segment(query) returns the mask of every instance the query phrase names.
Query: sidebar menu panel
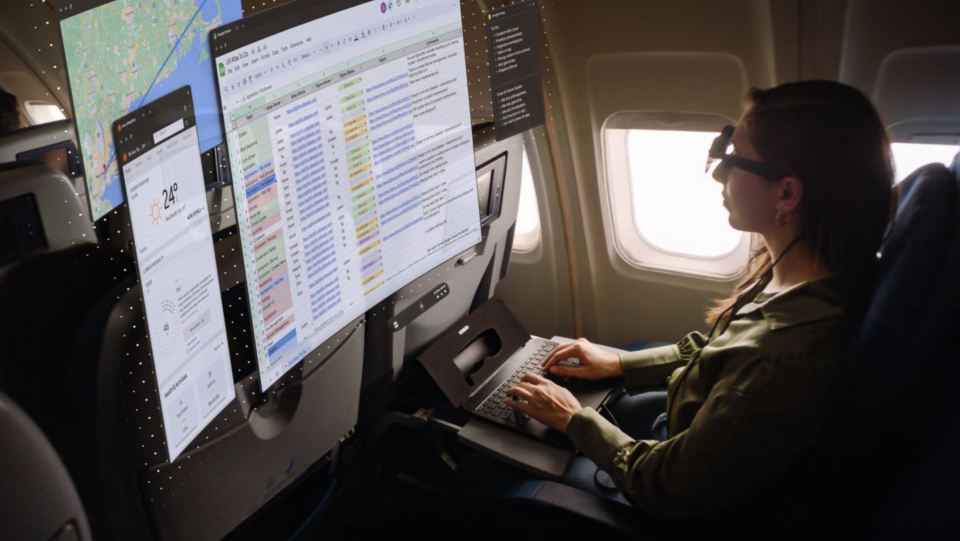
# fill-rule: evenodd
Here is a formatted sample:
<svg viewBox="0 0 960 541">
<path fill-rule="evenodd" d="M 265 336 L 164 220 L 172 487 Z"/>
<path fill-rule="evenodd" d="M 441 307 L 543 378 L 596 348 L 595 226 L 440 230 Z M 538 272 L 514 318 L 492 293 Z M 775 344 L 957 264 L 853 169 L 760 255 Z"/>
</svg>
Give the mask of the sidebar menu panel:
<svg viewBox="0 0 960 541">
<path fill-rule="evenodd" d="M 495 140 L 500 141 L 527 130 L 543 125 L 545 121 L 545 115 L 539 42 L 538 10 L 535 1 L 529 0 L 486 13 L 486 28 L 492 98 L 495 126 Z"/>
</svg>

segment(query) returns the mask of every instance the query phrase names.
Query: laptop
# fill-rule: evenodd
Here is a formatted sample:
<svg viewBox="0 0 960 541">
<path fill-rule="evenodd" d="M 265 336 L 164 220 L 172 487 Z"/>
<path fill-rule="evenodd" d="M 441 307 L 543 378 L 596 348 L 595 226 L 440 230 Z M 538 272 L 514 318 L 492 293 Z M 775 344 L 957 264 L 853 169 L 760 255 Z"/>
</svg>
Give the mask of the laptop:
<svg viewBox="0 0 960 541">
<path fill-rule="evenodd" d="M 462 408 L 483 420 L 497 424 L 505 428 L 542 441 L 557 447 L 566 448 L 571 447 L 571 443 L 565 435 L 505 405 L 506 390 L 517 385 L 525 373 L 533 372 L 569 389 L 582 406 L 597 409 L 603 404 L 614 388 L 610 381 L 593 382 L 571 377 L 561 378 L 551 374 L 543 374 L 542 362 L 560 343 L 536 337 L 531 338 L 516 352 L 491 376 L 476 388 L 463 403 Z M 576 367 L 578 359 L 566 359 L 559 364 Z"/>
</svg>

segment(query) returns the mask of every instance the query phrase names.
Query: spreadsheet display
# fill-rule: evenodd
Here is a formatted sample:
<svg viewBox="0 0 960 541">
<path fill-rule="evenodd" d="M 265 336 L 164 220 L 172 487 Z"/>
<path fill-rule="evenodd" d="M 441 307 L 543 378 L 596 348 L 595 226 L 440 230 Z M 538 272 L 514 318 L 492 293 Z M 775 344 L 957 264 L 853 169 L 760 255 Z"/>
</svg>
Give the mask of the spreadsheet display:
<svg viewBox="0 0 960 541">
<path fill-rule="evenodd" d="M 381 2 L 370 2 L 284 29 L 272 27 L 266 12 L 265 37 L 218 55 L 219 28 L 212 40 L 218 76 L 262 387 L 266 388 L 346 324 L 406 284 L 481 241 L 475 167 L 459 0 L 426 0 L 404 11 L 382 11 Z M 222 41 L 237 40 L 251 30 L 246 27 Z"/>
</svg>

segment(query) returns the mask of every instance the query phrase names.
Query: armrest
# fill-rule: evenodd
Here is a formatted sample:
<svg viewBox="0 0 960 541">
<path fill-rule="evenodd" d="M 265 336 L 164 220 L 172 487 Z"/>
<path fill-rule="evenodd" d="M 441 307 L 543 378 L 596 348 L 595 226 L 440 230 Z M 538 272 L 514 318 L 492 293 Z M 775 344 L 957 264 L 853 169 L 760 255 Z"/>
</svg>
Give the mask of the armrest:
<svg viewBox="0 0 960 541">
<path fill-rule="evenodd" d="M 667 537 L 669 524 L 665 521 L 653 519 L 637 508 L 572 487 L 558 483 L 547 481 L 527 481 L 517 485 L 504 495 L 504 499 L 508 505 L 528 505 L 549 509 L 553 512 L 561 514 L 584 526 L 601 527 L 612 533 L 627 537 L 637 537 L 642 535 L 645 539 Z"/>
</svg>

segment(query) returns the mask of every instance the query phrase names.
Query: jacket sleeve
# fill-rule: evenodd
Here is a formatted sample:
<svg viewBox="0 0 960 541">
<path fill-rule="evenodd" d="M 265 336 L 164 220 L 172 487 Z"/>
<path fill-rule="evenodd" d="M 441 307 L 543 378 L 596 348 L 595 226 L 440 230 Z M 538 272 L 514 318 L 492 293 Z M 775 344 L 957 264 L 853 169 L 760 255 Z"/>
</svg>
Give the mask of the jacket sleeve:
<svg viewBox="0 0 960 541">
<path fill-rule="evenodd" d="M 705 342 L 705 337 L 699 333 L 695 332 L 686 336 L 676 344 L 620 354 L 625 390 L 632 395 L 649 390 L 666 388 L 667 379 L 676 369 L 681 367 L 698 351 L 702 348 Z"/>
<path fill-rule="evenodd" d="M 634 440 L 589 408 L 575 414 L 567 429 L 568 435 L 581 452 L 610 474 L 619 488 L 630 501 L 652 515 L 663 517 L 685 517 L 709 515 L 738 503 L 780 474 L 816 441 L 824 417 L 825 389 L 829 384 L 822 371 L 804 369 L 804 359 L 790 359 L 791 369 L 772 370 L 767 359 L 754 358 L 718 382 L 688 429 L 663 442 Z M 753 372 L 744 386 L 742 379 L 746 372 Z"/>
</svg>

